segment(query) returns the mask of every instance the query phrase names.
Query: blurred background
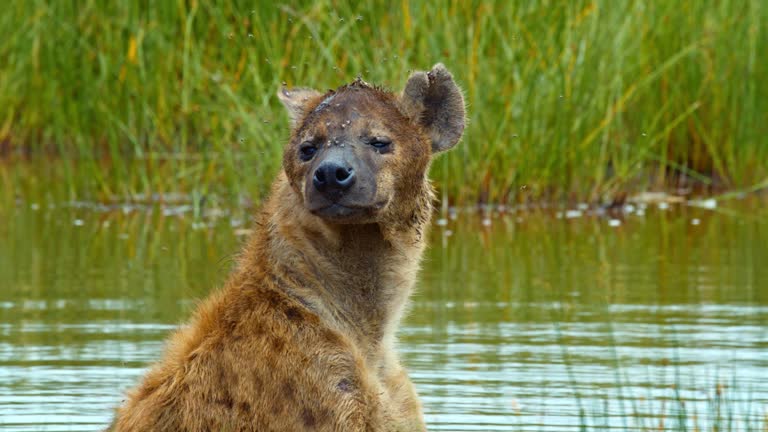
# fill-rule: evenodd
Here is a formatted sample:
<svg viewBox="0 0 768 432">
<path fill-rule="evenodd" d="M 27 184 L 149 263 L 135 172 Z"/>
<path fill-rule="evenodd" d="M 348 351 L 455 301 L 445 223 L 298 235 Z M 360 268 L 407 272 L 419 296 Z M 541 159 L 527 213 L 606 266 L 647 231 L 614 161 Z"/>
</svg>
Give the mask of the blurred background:
<svg viewBox="0 0 768 432">
<path fill-rule="evenodd" d="M 410 73 L 443 61 L 465 92 L 469 121 L 461 145 L 436 161 L 431 172 L 441 198 L 414 306 L 401 331 L 401 351 L 424 402 L 427 421 L 433 430 L 657 430 L 768 431 L 768 210 L 768 8 L 763 1 L 539 1 L 353 2 L 141 1 L 129 2 L 10 0 L 0 13 L 0 292 L 0 430 L 98 430 L 107 424 L 123 393 L 160 354 L 166 333 L 185 320 L 196 301 L 221 283 L 279 166 L 289 130 L 287 118 L 275 95 L 281 85 L 333 89 L 358 77 L 399 91 Z"/>
</svg>

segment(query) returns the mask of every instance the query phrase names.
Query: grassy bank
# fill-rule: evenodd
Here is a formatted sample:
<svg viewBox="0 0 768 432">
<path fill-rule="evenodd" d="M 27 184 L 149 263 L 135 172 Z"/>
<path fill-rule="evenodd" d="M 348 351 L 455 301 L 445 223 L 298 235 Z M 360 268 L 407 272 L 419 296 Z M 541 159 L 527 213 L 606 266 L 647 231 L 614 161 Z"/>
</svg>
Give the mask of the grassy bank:
<svg viewBox="0 0 768 432">
<path fill-rule="evenodd" d="M 639 1 L 507 2 L 373 3 L 358 7 L 331 0 L 308 2 L 302 7 L 231 1 L 75 2 L 11 0 L 0 16 L 0 147 L 8 165 L 27 157 L 59 158 L 55 183 L 70 197 L 101 200 L 140 194 L 178 192 L 194 196 L 215 195 L 226 201 L 261 196 L 279 166 L 281 146 L 287 135 L 287 119 L 273 94 L 281 83 L 333 88 L 361 74 L 368 80 L 399 88 L 411 69 L 424 69 L 439 61 L 448 65 L 466 91 L 470 121 L 462 146 L 435 165 L 434 176 L 445 195 L 455 202 L 545 200 L 606 200 L 627 192 L 657 188 L 688 188 L 692 183 L 712 189 L 739 189 L 762 183 L 768 176 L 768 7 L 761 0 L 653 2 Z M 51 183 L 48 168 L 0 175 L 6 185 L 24 190 Z M 23 172 L 46 175 L 35 183 Z"/>
</svg>

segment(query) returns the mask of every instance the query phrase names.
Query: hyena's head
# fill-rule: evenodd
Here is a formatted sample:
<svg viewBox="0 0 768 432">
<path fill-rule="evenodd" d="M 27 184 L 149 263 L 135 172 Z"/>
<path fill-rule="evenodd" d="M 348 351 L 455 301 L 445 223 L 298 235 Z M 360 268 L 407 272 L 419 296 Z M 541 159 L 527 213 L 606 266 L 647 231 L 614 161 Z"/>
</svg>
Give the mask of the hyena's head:
<svg viewBox="0 0 768 432">
<path fill-rule="evenodd" d="M 292 122 L 291 139 L 284 152 L 283 166 L 288 179 L 304 206 L 313 214 L 331 223 L 367 223 L 407 216 L 393 213 L 409 211 L 422 194 L 431 194 L 426 182 L 426 173 L 431 159 L 435 154 L 452 148 L 461 137 L 465 123 L 465 112 L 462 94 L 443 65 L 438 64 L 431 71 L 414 73 L 408 80 L 402 94 L 395 94 L 369 85 L 360 79 L 324 94 L 308 89 L 284 89 L 277 93 L 289 112 Z"/>
</svg>

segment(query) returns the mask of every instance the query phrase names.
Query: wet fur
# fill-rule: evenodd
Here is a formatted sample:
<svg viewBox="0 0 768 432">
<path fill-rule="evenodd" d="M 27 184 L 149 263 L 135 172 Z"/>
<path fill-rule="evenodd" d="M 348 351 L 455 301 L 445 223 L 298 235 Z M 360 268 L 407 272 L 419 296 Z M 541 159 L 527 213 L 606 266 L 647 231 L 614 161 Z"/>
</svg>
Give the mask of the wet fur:
<svg viewBox="0 0 768 432">
<path fill-rule="evenodd" d="M 432 153 L 456 144 L 463 128 L 463 101 L 459 111 L 423 113 L 434 100 L 413 100 L 408 94 L 396 95 L 359 83 L 361 94 L 349 101 L 389 125 L 398 140 L 409 145 L 384 164 L 378 179 L 392 199 L 372 221 L 352 224 L 332 224 L 306 211 L 301 183 L 306 170 L 293 162 L 291 150 L 300 139 L 315 109 L 330 96 L 298 89 L 286 103 L 295 126 L 284 160 L 284 168 L 273 184 L 271 194 L 256 219 L 254 232 L 238 259 L 236 268 L 223 287 L 200 304 L 190 323 L 172 334 L 163 357 L 147 374 L 139 386 L 129 392 L 111 427 L 115 431 L 413 431 L 426 430 L 416 392 L 395 351 L 395 331 L 408 303 L 425 243 L 423 239 L 432 213 L 433 191 L 426 174 Z M 341 101 L 350 88 L 338 88 L 332 100 Z M 435 131 L 434 127 L 456 127 L 459 116 L 461 130 Z M 454 83 L 440 64 L 433 71 Z M 447 96 L 462 98 L 454 84 Z"/>
</svg>

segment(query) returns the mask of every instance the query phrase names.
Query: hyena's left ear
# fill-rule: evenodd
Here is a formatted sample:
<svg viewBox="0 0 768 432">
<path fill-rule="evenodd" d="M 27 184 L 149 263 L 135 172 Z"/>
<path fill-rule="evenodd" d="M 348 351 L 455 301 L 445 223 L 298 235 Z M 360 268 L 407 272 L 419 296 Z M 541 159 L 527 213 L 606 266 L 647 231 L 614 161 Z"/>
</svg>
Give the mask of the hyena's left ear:
<svg viewBox="0 0 768 432">
<path fill-rule="evenodd" d="M 455 83 L 450 73 L 442 64 L 438 63 L 428 72 L 416 72 L 410 76 L 400 99 L 400 106 L 405 115 L 421 125 L 428 133 L 432 142 L 432 150 L 434 154 L 454 147 L 461 137 L 465 126 L 465 109 L 463 97 L 461 91 Z"/>
<path fill-rule="evenodd" d="M 300 88 L 288 89 L 284 87 L 278 90 L 278 97 L 287 109 L 291 122 L 292 127 L 305 116 L 310 105 L 313 100 L 322 94 L 318 92 L 318 91 L 306 88 Z"/>
</svg>

